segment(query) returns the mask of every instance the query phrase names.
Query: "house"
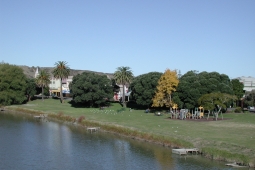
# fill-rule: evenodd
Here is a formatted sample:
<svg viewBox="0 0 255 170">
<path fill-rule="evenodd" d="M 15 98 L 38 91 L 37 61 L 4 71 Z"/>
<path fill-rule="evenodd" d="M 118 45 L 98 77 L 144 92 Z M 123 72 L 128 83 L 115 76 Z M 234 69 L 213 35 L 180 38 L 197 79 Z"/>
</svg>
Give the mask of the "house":
<svg viewBox="0 0 255 170">
<path fill-rule="evenodd" d="M 243 91 L 246 92 L 252 92 L 250 91 L 255 90 L 255 78 L 250 76 L 249 77 L 243 77 L 245 76 L 234 78 L 239 80 L 239 82 L 243 83 L 244 86 Z M 238 105 L 242 107 L 243 109 L 244 104 L 243 102 L 245 98 L 245 94 L 240 100 Z"/>
<path fill-rule="evenodd" d="M 69 97 L 70 95 L 70 91 L 69 86 L 72 81 L 73 77 L 74 76 L 68 76 L 68 78 L 64 79 L 63 78 L 61 83 L 60 79 L 57 79 L 53 77 L 51 77 L 51 83 L 49 84 L 50 94 L 51 95 L 58 96 L 59 98 L 60 94 L 60 87 L 62 84 L 62 93 L 64 97 Z"/>
<path fill-rule="evenodd" d="M 62 80 L 62 81 L 61 83 L 60 79 L 53 78 L 55 77 L 51 74 L 50 82 L 49 87 L 49 91 L 51 96 L 58 96 L 59 98 L 60 94 L 60 87 L 62 84 L 62 92 L 64 97 L 70 96 L 69 84 L 72 82 L 73 76 L 68 76 L 68 78 Z M 36 78 L 39 74 L 38 67 L 35 72 L 35 73 L 34 77 Z"/>
<path fill-rule="evenodd" d="M 239 80 L 239 82 L 243 83 L 244 87 L 244 89 L 242 90 L 249 92 L 253 90 L 255 90 L 255 78 L 250 76 L 249 77 L 243 77 L 245 76 L 234 78 Z"/>
<path fill-rule="evenodd" d="M 57 79 L 52 76 L 50 79 L 51 83 L 50 81 L 49 87 L 50 95 L 53 96 L 60 96 L 60 83 L 61 85 L 60 79 Z"/>
<path fill-rule="evenodd" d="M 123 92 L 123 85 L 120 85 L 116 84 L 114 88 L 115 89 L 114 92 L 114 98 L 113 96 L 114 101 L 118 101 L 122 100 Z M 125 100 L 129 101 L 129 97 L 131 93 L 131 90 L 130 92 L 128 86 L 130 85 L 126 85 L 124 86 L 125 94 Z"/>
<path fill-rule="evenodd" d="M 66 97 L 70 96 L 70 91 L 69 86 L 72 81 L 73 77 L 74 76 L 68 76 L 68 78 L 62 80 L 62 90 L 63 96 L 67 96 Z"/>
</svg>

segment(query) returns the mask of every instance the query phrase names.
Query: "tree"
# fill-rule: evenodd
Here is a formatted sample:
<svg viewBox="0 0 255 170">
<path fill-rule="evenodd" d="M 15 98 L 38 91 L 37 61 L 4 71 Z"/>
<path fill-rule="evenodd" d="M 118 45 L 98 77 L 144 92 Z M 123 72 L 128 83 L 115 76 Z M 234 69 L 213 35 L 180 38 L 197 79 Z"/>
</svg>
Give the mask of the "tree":
<svg viewBox="0 0 255 170">
<path fill-rule="evenodd" d="M 6 63 L 1 63 L 0 66 L 0 104 L 3 105 L 19 104 L 23 103 L 26 99 L 25 93 L 26 85 L 26 77 L 23 71 L 20 67 L 14 65 L 10 65 Z"/>
<path fill-rule="evenodd" d="M 253 91 L 246 91 L 244 102 L 244 103 L 246 107 L 251 106 L 255 106 L 255 90 L 251 90 Z"/>
<path fill-rule="evenodd" d="M 174 91 L 176 91 L 176 89 L 178 85 L 179 82 L 176 71 L 172 71 L 169 69 L 168 68 L 160 78 L 158 82 L 157 89 L 155 94 L 152 100 L 153 102 L 152 107 L 160 107 L 164 106 L 169 107 L 170 111 L 173 104 L 174 104 L 172 100 L 172 96 L 171 96 Z"/>
<path fill-rule="evenodd" d="M 180 103 L 182 104 L 182 108 L 192 109 L 199 106 L 197 102 L 199 98 L 200 97 L 205 94 L 218 92 L 233 95 L 233 91 L 231 82 L 228 76 L 224 74 L 220 74 L 216 72 L 210 72 L 212 73 L 204 72 L 199 73 L 196 71 L 189 71 L 181 77 L 176 91 L 173 95 L 174 98 L 176 98 L 175 101 L 181 101 Z"/>
<path fill-rule="evenodd" d="M 209 110 L 210 111 L 216 109 L 217 109 L 216 116 L 216 121 L 218 116 L 218 115 L 223 107 L 225 109 L 227 108 L 226 104 L 230 101 L 235 100 L 237 100 L 237 97 L 234 95 L 232 95 L 224 93 L 211 93 L 209 94 L 205 94 L 201 96 L 198 100 L 198 104 L 204 107 L 205 110 Z"/>
<path fill-rule="evenodd" d="M 31 97 L 33 97 L 36 93 L 36 88 L 37 86 L 34 78 L 27 78 L 26 81 L 26 86 L 27 84 L 25 94 L 27 97 L 27 101 L 31 101 Z"/>
<path fill-rule="evenodd" d="M 50 96 L 50 87 L 49 86 L 45 86 L 43 89 L 43 93 L 42 90 L 42 88 L 38 86 L 36 88 L 36 94 L 43 94 L 45 96 Z"/>
<path fill-rule="evenodd" d="M 173 100 L 176 105 L 177 103 L 178 108 L 183 108 L 183 102 L 181 101 L 179 95 L 178 97 L 178 93 L 175 92 L 177 91 L 173 92 L 172 96 L 172 100 Z"/>
<path fill-rule="evenodd" d="M 114 78 L 117 84 L 123 85 L 122 86 L 122 101 L 123 107 L 126 107 L 125 96 L 125 85 L 126 87 L 127 83 L 131 83 L 131 82 L 134 77 L 132 71 L 131 72 L 130 67 L 118 67 L 116 71 L 114 73 Z"/>
<path fill-rule="evenodd" d="M 131 84 L 130 85 L 131 93 L 131 97 L 136 103 L 137 104 L 147 108 L 151 106 L 152 104 L 152 99 L 155 94 L 156 88 L 159 80 L 162 74 L 163 73 L 155 72 L 149 72 L 151 73 L 144 74 L 134 78 Z"/>
<path fill-rule="evenodd" d="M 50 83 L 50 75 L 47 71 L 43 70 L 41 70 L 39 74 L 36 78 L 35 81 L 37 85 L 37 86 L 42 88 L 42 100 L 44 100 L 44 89 L 46 86 L 47 88 Z"/>
<path fill-rule="evenodd" d="M 73 80 L 69 87 L 73 96 L 73 101 L 77 104 L 83 105 L 85 106 L 96 107 L 104 105 L 106 105 L 109 100 L 113 97 L 113 89 L 111 83 L 112 83 L 110 79 L 108 79 L 106 75 L 99 75 L 94 73 L 86 72 L 81 73 L 83 74 L 79 74 L 73 77 Z"/>
<path fill-rule="evenodd" d="M 67 67 L 67 62 L 63 61 L 59 61 L 55 63 L 55 67 L 52 73 L 53 73 L 53 76 L 58 79 L 60 79 L 61 84 L 60 87 L 60 97 L 61 103 L 63 103 L 63 99 L 62 86 L 62 80 L 66 78 L 68 78 L 68 77 L 70 73 L 70 69 L 68 65 Z"/>
<path fill-rule="evenodd" d="M 242 83 L 237 79 L 232 79 L 231 81 L 233 89 L 234 94 L 236 95 L 239 100 L 243 97 L 244 93 L 243 87 L 244 89 L 244 84 Z"/>
<path fill-rule="evenodd" d="M 195 71 L 190 71 L 185 74 L 179 79 L 179 83 L 176 92 L 173 93 L 173 97 L 174 101 L 178 101 L 178 103 L 176 102 L 177 103 L 179 108 L 184 108 L 189 109 L 193 108 L 196 103 L 198 96 L 199 98 L 199 93 L 197 88 L 194 86 L 198 86 L 197 80 L 198 78 Z"/>
</svg>

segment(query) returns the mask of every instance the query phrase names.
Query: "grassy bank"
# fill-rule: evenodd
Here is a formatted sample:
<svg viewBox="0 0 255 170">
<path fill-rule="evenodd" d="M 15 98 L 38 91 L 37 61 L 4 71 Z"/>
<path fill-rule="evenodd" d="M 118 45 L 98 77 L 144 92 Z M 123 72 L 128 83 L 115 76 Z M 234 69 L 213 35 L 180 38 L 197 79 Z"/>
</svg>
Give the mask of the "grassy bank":
<svg viewBox="0 0 255 170">
<path fill-rule="evenodd" d="M 243 114 L 233 113 L 224 114 L 224 120 L 212 121 L 181 120 L 169 119 L 169 115 L 165 114 L 162 116 L 156 116 L 152 113 L 145 114 L 143 110 L 123 110 L 119 104 L 115 103 L 111 106 L 102 110 L 91 108 L 77 108 L 73 107 L 67 102 L 61 104 L 59 100 L 47 99 L 43 101 L 39 100 L 32 101 L 25 105 L 11 106 L 12 109 L 29 110 L 29 112 L 36 114 L 40 114 L 40 112 L 48 114 L 53 117 L 67 121 L 75 121 L 80 118 L 84 117 L 85 119 L 81 122 L 86 126 L 99 126 L 104 130 L 118 133 L 135 138 L 162 144 L 167 146 L 186 147 L 196 147 L 200 149 L 205 156 L 215 159 L 230 161 L 243 162 L 241 163 L 255 162 L 255 113 L 247 113 Z"/>
</svg>

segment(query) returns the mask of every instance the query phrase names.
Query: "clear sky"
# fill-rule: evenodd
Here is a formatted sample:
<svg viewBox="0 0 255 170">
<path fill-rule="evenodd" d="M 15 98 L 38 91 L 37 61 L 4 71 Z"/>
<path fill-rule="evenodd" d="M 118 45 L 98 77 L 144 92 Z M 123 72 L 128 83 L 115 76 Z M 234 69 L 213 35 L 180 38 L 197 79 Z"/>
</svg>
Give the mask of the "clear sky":
<svg viewBox="0 0 255 170">
<path fill-rule="evenodd" d="M 193 70 L 210 72 L 215 71 L 233 78 L 241 76 L 250 76 L 255 77 L 255 0 L 73 0 L 0 0 L 0 62 L 18 65 L 53 67 L 56 61 L 67 61 L 70 68 L 108 73 L 113 73 L 119 66 L 128 66 L 132 69 L 135 76 L 155 71 L 164 72 L 166 68 L 180 70 L 182 75 L 188 71 Z"/>
</svg>

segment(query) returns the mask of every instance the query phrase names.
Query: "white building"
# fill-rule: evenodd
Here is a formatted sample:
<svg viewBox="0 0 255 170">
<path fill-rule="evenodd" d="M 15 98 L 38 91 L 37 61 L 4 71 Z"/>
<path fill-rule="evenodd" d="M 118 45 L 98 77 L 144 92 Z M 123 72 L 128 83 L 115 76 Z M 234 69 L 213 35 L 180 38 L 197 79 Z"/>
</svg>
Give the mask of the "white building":
<svg viewBox="0 0 255 170">
<path fill-rule="evenodd" d="M 69 86 L 72 81 L 73 77 L 74 76 L 68 76 L 68 78 L 67 79 L 63 79 L 62 82 L 62 93 L 64 93 L 69 94 L 70 92 Z"/>
<path fill-rule="evenodd" d="M 248 92 L 253 91 L 251 90 L 255 90 L 255 78 L 250 76 L 248 77 L 241 76 L 243 77 L 239 77 L 235 78 L 237 79 L 242 83 L 244 84 L 244 89 L 242 89 Z"/>
<path fill-rule="evenodd" d="M 73 76 L 68 76 L 68 78 L 67 79 L 63 79 L 61 84 L 61 82 L 60 79 L 57 79 L 52 76 L 51 75 L 49 87 L 50 95 L 60 96 L 60 87 L 62 83 L 62 92 L 64 96 L 68 96 L 70 94 L 69 85 L 72 82 Z M 35 74 L 35 79 L 39 74 L 38 68 L 37 67 Z"/>
<path fill-rule="evenodd" d="M 114 92 L 114 100 L 117 101 L 118 101 L 122 98 L 123 94 L 123 86 L 121 85 L 116 85 L 119 86 L 119 91 L 118 92 Z M 125 100 L 129 100 L 129 98 L 131 91 L 129 91 L 127 86 L 124 86 L 125 94 L 125 98 L 128 98 Z"/>
</svg>

